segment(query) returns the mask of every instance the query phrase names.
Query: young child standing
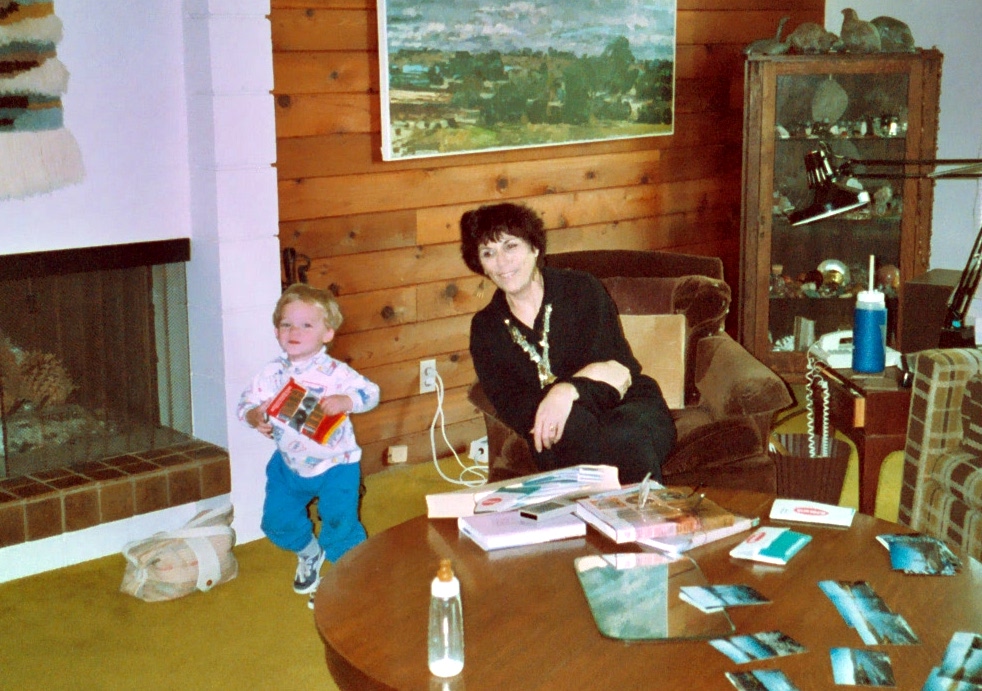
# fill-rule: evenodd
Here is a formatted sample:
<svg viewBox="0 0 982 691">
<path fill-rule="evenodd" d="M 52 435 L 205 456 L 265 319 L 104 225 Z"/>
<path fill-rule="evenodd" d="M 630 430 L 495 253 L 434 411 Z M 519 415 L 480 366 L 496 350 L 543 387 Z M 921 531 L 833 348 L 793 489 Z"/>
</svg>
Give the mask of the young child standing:
<svg viewBox="0 0 982 691">
<path fill-rule="evenodd" d="M 368 537 L 358 515 L 361 452 L 350 419 L 346 419 L 322 445 L 266 413 L 273 398 L 292 379 L 319 398 L 319 406 L 326 415 L 367 412 L 379 404 L 380 388 L 346 364 L 327 355 L 327 348 L 343 320 L 338 304 L 330 294 L 305 284 L 293 284 L 279 298 L 273 314 L 275 336 L 283 352 L 280 357 L 265 365 L 241 396 L 237 411 L 239 418 L 276 442 L 277 448 L 266 467 L 267 481 L 261 528 L 274 545 L 297 554 L 298 562 L 293 588 L 299 594 L 314 593 L 320 581 L 320 569 L 326 557 L 331 563 Z M 316 497 L 321 525 L 319 535 L 315 537 L 306 506 Z"/>
</svg>

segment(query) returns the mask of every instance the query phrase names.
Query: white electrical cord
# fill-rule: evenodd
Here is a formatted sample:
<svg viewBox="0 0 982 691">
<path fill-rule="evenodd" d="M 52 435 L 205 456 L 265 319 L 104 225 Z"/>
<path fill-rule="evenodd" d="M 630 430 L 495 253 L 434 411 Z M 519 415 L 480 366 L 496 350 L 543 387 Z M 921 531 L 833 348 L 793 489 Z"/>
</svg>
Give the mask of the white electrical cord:
<svg viewBox="0 0 982 691">
<path fill-rule="evenodd" d="M 430 426 L 430 440 L 433 463 L 440 476 L 449 483 L 471 487 L 480 487 L 488 482 L 488 466 L 481 464 L 465 465 L 447 438 L 445 427 L 445 417 L 443 409 L 444 391 L 444 385 L 442 379 L 435 370 L 433 374 L 437 401 L 436 411 Z M 449 448 L 461 469 L 459 476 L 455 479 L 446 475 L 440 465 L 436 451 L 435 430 L 438 419 L 440 423 L 441 434 L 445 444 Z M 472 475 L 473 479 L 466 479 Z"/>
<path fill-rule="evenodd" d="M 830 456 L 830 397 L 828 381 L 821 376 L 816 363 L 817 359 L 813 353 L 809 351 L 807 358 L 806 380 L 808 384 L 806 399 L 809 457 L 814 458 L 825 458 Z M 821 390 L 822 402 L 821 448 L 817 449 L 818 445 L 813 396 L 812 392 L 816 386 Z"/>
</svg>

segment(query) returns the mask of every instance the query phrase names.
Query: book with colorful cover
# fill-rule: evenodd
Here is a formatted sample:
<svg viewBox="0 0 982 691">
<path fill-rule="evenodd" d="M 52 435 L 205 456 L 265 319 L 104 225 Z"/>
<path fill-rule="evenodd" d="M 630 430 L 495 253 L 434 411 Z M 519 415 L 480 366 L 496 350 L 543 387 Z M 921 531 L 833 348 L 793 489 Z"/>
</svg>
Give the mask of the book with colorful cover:
<svg viewBox="0 0 982 691">
<path fill-rule="evenodd" d="M 518 511 L 508 511 L 480 514 L 458 518 L 458 530 L 486 551 L 541 543 L 586 535 L 586 524 L 576 516 L 570 513 L 547 519 L 537 520 L 522 517 Z"/>
<path fill-rule="evenodd" d="M 668 488 L 654 482 L 648 492 L 643 492 L 643 482 L 622 489 L 596 494 L 578 500 L 576 512 L 582 519 L 618 544 L 637 541 L 642 539 L 672 536 L 712 530 L 732 525 L 736 520 L 735 514 L 721 507 L 701 494 L 695 494 L 687 488 Z M 646 500 L 642 500 L 642 494 L 647 494 Z"/>
<path fill-rule="evenodd" d="M 768 526 L 758 528 L 749 536 L 729 552 L 731 557 L 750 560 L 771 564 L 784 565 L 806 545 L 811 541 L 812 537 L 807 534 L 797 532 L 786 527 Z"/>
<path fill-rule="evenodd" d="M 637 540 L 637 544 L 674 556 L 680 555 L 692 549 L 724 539 L 752 529 L 759 525 L 759 518 L 751 518 L 737 515 L 732 525 L 710 530 L 702 530 L 691 533 L 664 537 L 645 538 Z"/>
<path fill-rule="evenodd" d="M 348 416 L 344 413 L 327 416 L 319 406 L 320 396 L 308 393 L 307 389 L 291 378 L 283 388 L 272 400 L 267 410 L 271 422 L 291 428 L 303 435 L 321 444 L 328 440 Z"/>
<path fill-rule="evenodd" d="M 570 467 L 447 492 L 426 494 L 427 514 L 429 518 L 458 518 L 475 514 L 514 510 L 562 497 L 572 498 L 586 496 L 592 493 L 619 488 L 618 468 L 606 465 L 580 465 Z"/>
</svg>

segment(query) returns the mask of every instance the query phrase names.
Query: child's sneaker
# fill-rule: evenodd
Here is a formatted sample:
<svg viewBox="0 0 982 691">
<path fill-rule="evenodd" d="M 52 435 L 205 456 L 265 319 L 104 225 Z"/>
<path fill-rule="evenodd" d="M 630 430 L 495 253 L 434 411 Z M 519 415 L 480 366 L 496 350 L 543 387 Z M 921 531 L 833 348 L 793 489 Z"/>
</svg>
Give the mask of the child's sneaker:
<svg viewBox="0 0 982 691">
<path fill-rule="evenodd" d="M 314 592 L 318 587 L 320 580 L 320 576 L 319 571 L 325 559 L 325 554 L 323 550 L 320 550 L 316 557 L 306 558 L 302 557 L 298 557 L 298 565 L 293 586 L 296 593 L 301 594 L 308 594 Z"/>
</svg>

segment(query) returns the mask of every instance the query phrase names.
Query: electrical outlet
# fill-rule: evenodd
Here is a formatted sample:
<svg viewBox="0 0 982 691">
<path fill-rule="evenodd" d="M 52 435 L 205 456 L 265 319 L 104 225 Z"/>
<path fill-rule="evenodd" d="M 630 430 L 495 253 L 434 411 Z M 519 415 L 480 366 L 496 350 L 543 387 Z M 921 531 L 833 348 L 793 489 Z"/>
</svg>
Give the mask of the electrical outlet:
<svg viewBox="0 0 982 691">
<path fill-rule="evenodd" d="M 469 453 L 470 458 L 476 462 L 482 464 L 488 464 L 488 438 L 485 436 L 471 442 Z"/>
<path fill-rule="evenodd" d="M 408 446 L 404 445 L 396 445 L 388 448 L 387 453 L 387 462 L 390 464 L 403 464 L 407 462 L 408 458 Z"/>
<path fill-rule="evenodd" d="M 436 391 L 437 387 L 436 382 L 436 359 L 420 360 L 420 394 Z"/>
</svg>

